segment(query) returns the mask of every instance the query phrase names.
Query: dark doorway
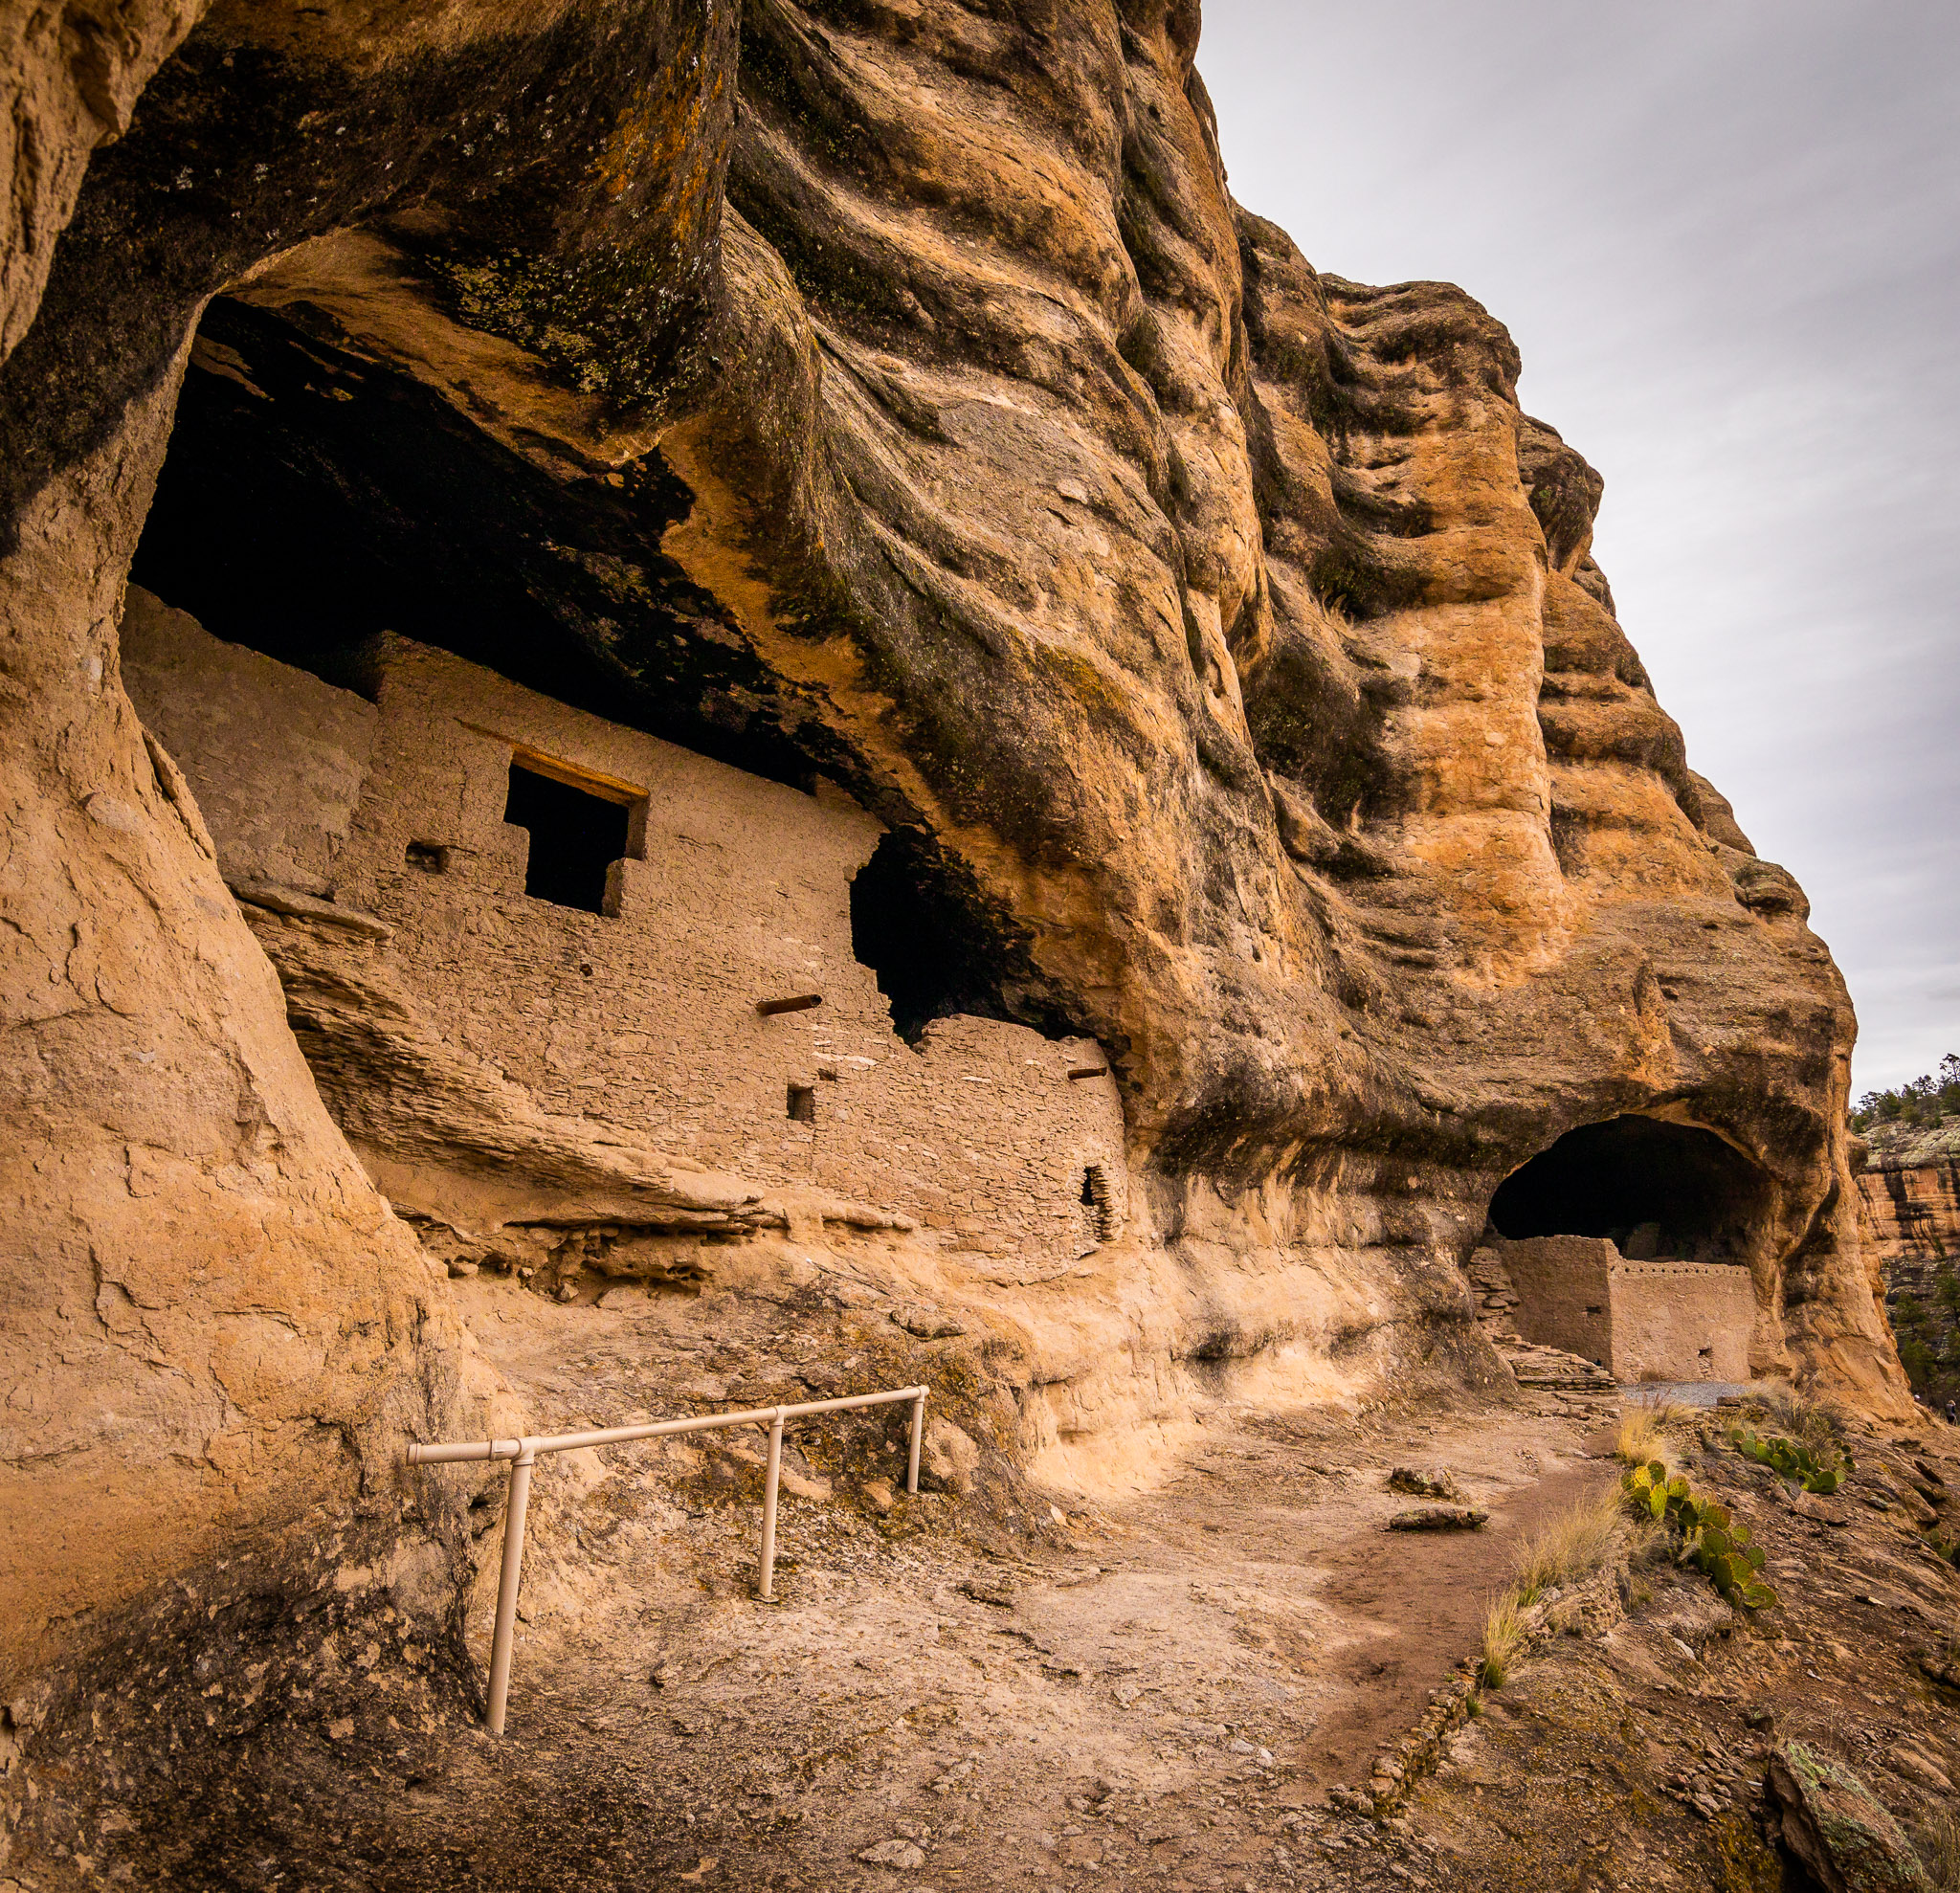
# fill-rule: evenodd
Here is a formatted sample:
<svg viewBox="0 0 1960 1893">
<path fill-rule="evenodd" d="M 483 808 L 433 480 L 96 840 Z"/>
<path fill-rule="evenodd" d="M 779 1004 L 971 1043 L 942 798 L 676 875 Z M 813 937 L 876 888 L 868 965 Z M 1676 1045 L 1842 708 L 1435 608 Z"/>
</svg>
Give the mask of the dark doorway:
<svg viewBox="0 0 1960 1893">
<path fill-rule="evenodd" d="M 1506 1178 L 1491 1201 L 1490 1219 L 1500 1235 L 1512 1239 L 1561 1234 L 1609 1237 L 1629 1256 L 1708 1261 L 1743 1261 L 1751 1236 L 1769 1211 L 1769 1180 L 1760 1168 L 1709 1130 L 1627 1114 L 1572 1130 Z"/>
<path fill-rule="evenodd" d="M 627 853 L 629 808 L 513 763 L 504 820 L 528 830 L 531 837 L 525 875 L 525 894 L 566 907 L 604 913 L 609 867 Z"/>
<path fill-rule="evenodd" d="M 971 905 L 949 888 L 944 857 L 920 834 L 897 828 L 882 836 L 871 858 L 852 880 L 850 900 L 854 955 L 876 973 L 879 988 L 890 1003 L 895 1030 L 914 1045 L 930 1020 L 961 1013 L 1005 1017 L 997 991 L 998 965 L 987 953 L 991 942 Z"/>
</svg>

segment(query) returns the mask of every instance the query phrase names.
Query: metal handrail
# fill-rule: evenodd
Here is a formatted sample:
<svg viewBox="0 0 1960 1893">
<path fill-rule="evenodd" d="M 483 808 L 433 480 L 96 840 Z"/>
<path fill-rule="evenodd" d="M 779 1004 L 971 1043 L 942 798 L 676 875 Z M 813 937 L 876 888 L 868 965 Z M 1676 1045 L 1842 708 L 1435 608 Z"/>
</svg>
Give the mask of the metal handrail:
<svg viewBox="0 0 1960 1893">
<path fill-rule="evenodd" d="M 749 1424 L 768 1424 L 769 1434 L 757 1596 L 765 1601 L 772 1600 L 776 1515 L 784 1422 L 808 1415 L 908 1400 L 913 1403 L 906 1484 L 907 1493 L 917 1493 L 924 1407 L 930 1389 L 920 1386 L 858 1395 L 578 1433 L 467 1442 L 413 1443 L 406 1449 L 410 1466 L 510 1459 L 504 1528 L 485 1719 L 490 1732 L 501 1736 L 504 1726 L 520 1577 L 523 1552 L 531 1470 L 537 1455 Z"/>
</svg>

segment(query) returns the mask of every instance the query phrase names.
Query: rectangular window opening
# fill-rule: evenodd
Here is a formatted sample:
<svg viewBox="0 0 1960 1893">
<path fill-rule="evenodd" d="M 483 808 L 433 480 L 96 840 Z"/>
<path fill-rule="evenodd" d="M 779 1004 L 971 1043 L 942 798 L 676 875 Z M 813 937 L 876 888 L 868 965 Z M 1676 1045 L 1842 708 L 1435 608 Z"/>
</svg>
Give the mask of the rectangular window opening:
<svg viewBox="0 0 1960 1893">
<path fill-rule="evenodd" d="M 504 820 L 530 832 L 524 891 L 528 896 L 563 906 L 597 914 L 606 913 L 609 869 L 628 854 L 633 810 L 625 803 L 513 761 Z"/>
<path fill-rule="evenodd" d="M 788 1116 L 792 1121 L 805 1124 L 813 1124 L 815 1120 L 815 1091 L 813 1086 L 792 1083 L 788 1086 Z"/>
</svg>

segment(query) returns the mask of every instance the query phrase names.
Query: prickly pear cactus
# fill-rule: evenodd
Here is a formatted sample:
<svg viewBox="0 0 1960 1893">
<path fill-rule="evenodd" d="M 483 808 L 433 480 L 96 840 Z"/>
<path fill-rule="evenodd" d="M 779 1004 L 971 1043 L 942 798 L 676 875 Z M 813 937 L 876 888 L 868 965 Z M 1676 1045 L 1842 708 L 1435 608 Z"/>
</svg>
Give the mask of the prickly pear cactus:
<svg viewBox="0 0 1960 1893">
<path fill-rule="evenodd" d="M 1730 1431 L 1730 1441 L 1738 1452 L 1754 1462 L 1768 1466 L 1806 1489 L 1824 1497 L 1836 1493 L 1855 1463 L 1850 1452 L 1839 1445 L 1828 1459 L 1814 1449 L 1780 1436 L 1764 1439 L 1738 1426 Z"/>
<path fill-rule="evenodd" d="M 1776 1594 L 1758 1577 L 1766 1560 L 1748 1526 L 1737 1524 L 1726 1505 L 1695 1497 L 1683 1474 L 1669 1475 L 1659 1461 L 1631 1469 L 1622 1477 L 1622 1487 L 1630 1503 L 1644 1509 L 1653 1519 L 1663 1520 L 1680 1540 L 1678 1557 L 1704 1572 L 1730 1605 L 1754 1611 L 1776 1605 Z"/>
</svg>

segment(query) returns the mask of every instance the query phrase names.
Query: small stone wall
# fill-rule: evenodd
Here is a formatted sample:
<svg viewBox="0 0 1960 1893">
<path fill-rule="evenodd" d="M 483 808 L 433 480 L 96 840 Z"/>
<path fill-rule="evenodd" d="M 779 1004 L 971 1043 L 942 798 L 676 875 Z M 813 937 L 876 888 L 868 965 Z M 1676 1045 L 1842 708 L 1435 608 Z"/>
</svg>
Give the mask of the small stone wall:
<svg viewBox="0 0 1960 1893">
<path fill-rule="evenodd" d="M 1747 1381 L 1755 1307 L 1752 1279 L 1744 1267 L 1671 1259 L 1629 1260 L 1606 1238 L 1563 1236 L 1491 1241 L 1486 1250 L 1508 1281 L 1507 1318 L 1525 1341 L 1559 1348 L 1608 1369 L 1623 1385 L 1649 1380 Z"/>
<path fill-rule="evenodd" d="M 1043 1280 L 1123 1233 L 1129 1213 L 1120 1097 L 1099 1046 L 967 1015 L 931 1022 L 916 1050 L 898 1037 L 873 972 L 853 956 L 849 882 L 875 849 L 883 828 L 839 790 L 806 794 L 558 703 L 449 655 L 393 636 L 369 647 L 374 703 L 210 635 L 184 614 L 157 610 L 138 621 L 130 665 L 131 698 L 187 772 L 233 883 L 279 881 L 386 922 L 393 969 L 437 1032 L 528 1090 L 543 1108 L 764 1187 L 822 1192 L 912 1218 L 1001 1281 Z M 611 869 L 603 913 L 557 905 L 524 893 L 529 831 L 503 822 L 513 762 L 593 791 L 629 809 L 627 854 Z M 820 1006 L 765 1016 L 758 1002 L 814 994 Z"/>
<path fill-rule="evenodd" d="M 1748 1347 L 1756 1308 L 1749 1271 L 1740 1266 L 1659 1259 L 1649 1261 L 1618 1260 L 1611 1266 L 1609 1287 L 1612 1315 L 1612 1370 L 1623 1384 L 1646 1380 L 1742 1382 L 1749 1379 Z"/>
<path fill-rule="evenodd" d="M 372 753 L 380 713 L 360 696 L 240 646 L 215 640 L 193 619 L 133 585 L 128 591 L 121 643 L 124 684 L 144 722 L 186 773 L 230 880 L 279 884 L 315 898 L 331 894 Z"/>
<path fill-rule="evenodd" d="M 1613 1328 L 1609 1300 L 1609 1268 L 1619 1259 L 1617 1248 L 1608 1239 L 1556 1235 L 1501 1243 L 1501 1255 L 1518 1302 L 1511 1314 L 1519 1333 L 1527 1341 L 1559 1348 L 1608 1369 L 1613 1367 Z"/>
</svg>

